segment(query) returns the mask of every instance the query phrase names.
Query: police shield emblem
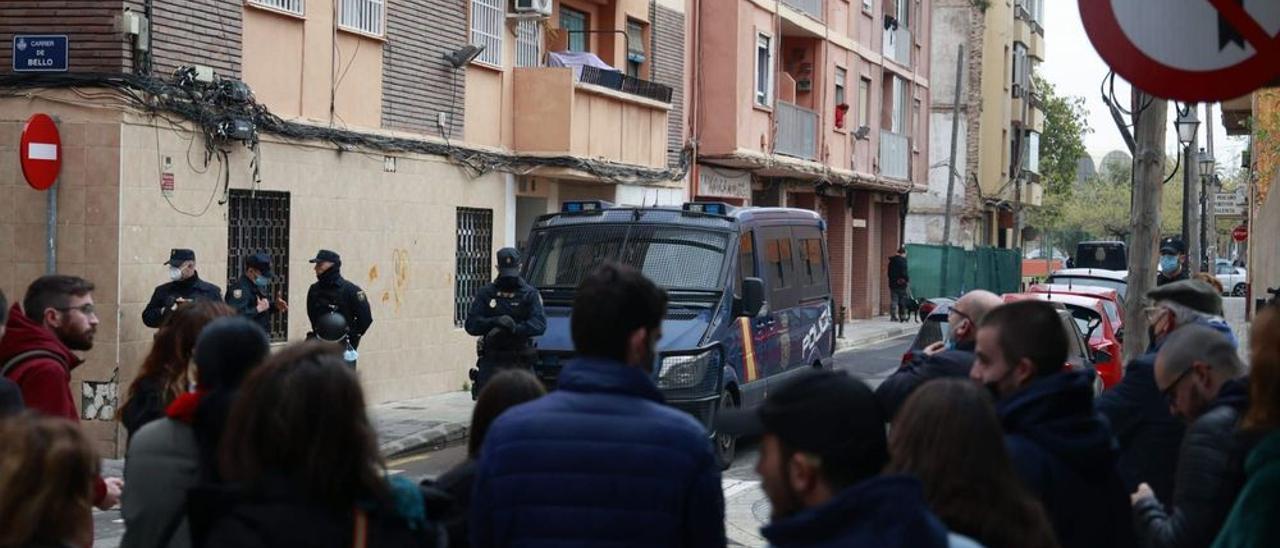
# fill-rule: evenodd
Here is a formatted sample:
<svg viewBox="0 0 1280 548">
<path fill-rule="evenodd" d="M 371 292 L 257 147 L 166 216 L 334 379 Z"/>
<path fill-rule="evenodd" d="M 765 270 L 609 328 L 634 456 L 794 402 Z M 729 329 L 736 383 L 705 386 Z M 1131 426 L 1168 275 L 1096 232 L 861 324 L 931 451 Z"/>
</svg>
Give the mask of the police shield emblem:
<svg viewBox="0 0 1280 548">
<path fill-rule="evenodd" d="M 234 299 L 241 299 L 243 295 L 243 293 L 241 289 L 235 289 L 232 294 Z"/>
<path fill-rule="evenodd" d="M 366 301 L 366 296 L 364 292 L 360 291 L 356 294 L 358 301 L 362 302 Z"/>
</svg>

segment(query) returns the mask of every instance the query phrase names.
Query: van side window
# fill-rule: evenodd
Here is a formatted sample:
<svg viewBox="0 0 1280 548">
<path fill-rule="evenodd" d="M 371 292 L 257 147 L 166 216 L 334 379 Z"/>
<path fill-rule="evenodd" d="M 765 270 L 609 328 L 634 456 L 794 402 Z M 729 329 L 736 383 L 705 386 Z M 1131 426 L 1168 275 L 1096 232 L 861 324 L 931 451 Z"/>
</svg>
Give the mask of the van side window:
<svg viewBox="0 0 1280 548">
<path fill-rule="evenodd" d="M 741 289 L 746 278 L 753 277 L 757 277 L 755 263 L 755 253 L 753 235 L 753 231 L 748 231 L 740 235 L 739 241 L 738 274 L 735 296 L 741 297 Z"/>
<path fill-rule="evenodd" d="M 790 239 L 786 236 L 779 238 L 772 238 L 767 241 L 766 259 L 769 277 L 773 289 L 781 289 L 794 285 L 792 265 L 793 258 Z"/>
<path fill-rule="evenodd" d="M 825 248 L 823 244 L 822 233 L 817 227 L 798 227 L 792 229 L 799 251 L 800 260 L 797 265 L 801 285 L 803 286 L 801 299 L 810 299 L 826 297 L 829 293 L 829 288 Z"/>
<path fill-rule="evenodd" d="M 795 306 L 800 298 L 800 277 L 797 273 L 799 266 L 795 264 L 795 250 L 790 229 L 784 227 L 763 229 L 761 233 L 765 248 L 764 267 L 769 296 L 769 303 L 772 310 L 781 310 Z"/>
</svg>

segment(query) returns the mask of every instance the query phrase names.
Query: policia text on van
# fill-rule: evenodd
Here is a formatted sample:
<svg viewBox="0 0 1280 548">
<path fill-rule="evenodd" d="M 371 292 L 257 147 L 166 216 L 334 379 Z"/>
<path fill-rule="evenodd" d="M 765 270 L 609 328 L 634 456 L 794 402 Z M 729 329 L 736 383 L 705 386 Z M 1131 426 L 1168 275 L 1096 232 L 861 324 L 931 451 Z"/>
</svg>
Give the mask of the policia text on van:
<svg viewBox="0 0 1280 548">
<path fill-rule="evenodd" d="M 669 293 L 670 304 L 658 346 L 660 363 L 654 366 L 654 379 L 670 404 L 692 414 L 710 428 L 720 408 L 761 404 L 769 384 L 808 367 L 830 367 L 834 348 L 833 318 L 824 223 L 813 211 L 779 208 L 735 208 L 719 203 L 686 203 L 682 208 L 650 207 L 616 207 L 604 201 L 565 202 L 560 213 L 540 217 L 533 227 L 524 271 L 525 279 L 542 293 L 547 321 L 546 333 L 538 339 L 535 372 L 552 388 L 562 365 L 573 355 L 569 321 L 574 289 L 593 267 L 609 260 L 634 266 Z M 722 464 L 731 463 L 737 440 L 712 432 Z"/>
</svg>

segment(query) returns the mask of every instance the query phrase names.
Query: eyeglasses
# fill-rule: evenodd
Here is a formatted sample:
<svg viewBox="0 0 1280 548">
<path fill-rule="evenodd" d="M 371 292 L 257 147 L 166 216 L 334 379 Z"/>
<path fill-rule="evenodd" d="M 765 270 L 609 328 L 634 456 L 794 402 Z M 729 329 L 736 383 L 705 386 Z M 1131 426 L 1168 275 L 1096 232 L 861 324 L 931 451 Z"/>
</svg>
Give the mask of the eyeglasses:
<svg viewBox="0 0 1280 548">
<path fill-rule="evenodd" d="M 96 315 L 96 309 L 94 303 L 89 303 L 76 307 L 58 307 L 54 309 L 64 312 L 72 310 L 77 310 L 87 316 L 92 316 Z"/>
<path fill-rule="evenodd" d="M 1176 397 L 1176 389 L 1179 383 L 1191 372 L 1192 368 L 1188 368 L 1181 373 L 1170 385 L 1161 392 L 1165 400 L 1169 406 L 1174 406 L 1177 395 Z"/>
</svg>

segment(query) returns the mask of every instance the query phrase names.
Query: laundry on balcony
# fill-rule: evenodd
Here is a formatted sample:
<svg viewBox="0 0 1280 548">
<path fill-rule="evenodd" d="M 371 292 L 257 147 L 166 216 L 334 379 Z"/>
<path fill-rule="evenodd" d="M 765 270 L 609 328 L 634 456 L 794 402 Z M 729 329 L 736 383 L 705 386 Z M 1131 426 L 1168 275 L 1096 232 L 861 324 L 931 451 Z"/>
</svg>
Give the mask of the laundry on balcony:
<svg viewBox="0 0 1280 548">
<path fill-rule="evenodd" d="M 583 67 L 590 67 L 602 72 L 610 72 L 617 73 L 620 82 L 621 72 L 598 57 L 594 52 L 574 52 L 566 51 L 548 53 L 547 66 L 552 67 L 568 67 L 573 69 L 575 81 L 582 81 Z"/>
<path fill-rule="evenodd" d="M 599 58 L 596 54 L 589 52 L 553 52 L 548 54 L 547 66 L 552 67 L 565 67 L 572 68 L 575 82 L 594 85 L 665 103 L 671 103 L 672 89 L 668 86 L 645 80 L 628 76 Z"/>
</svg>

